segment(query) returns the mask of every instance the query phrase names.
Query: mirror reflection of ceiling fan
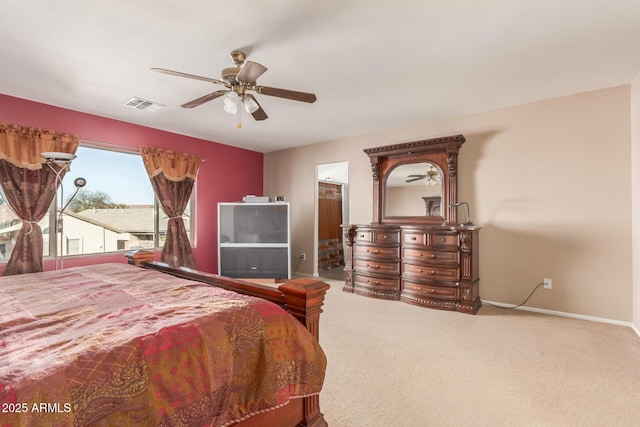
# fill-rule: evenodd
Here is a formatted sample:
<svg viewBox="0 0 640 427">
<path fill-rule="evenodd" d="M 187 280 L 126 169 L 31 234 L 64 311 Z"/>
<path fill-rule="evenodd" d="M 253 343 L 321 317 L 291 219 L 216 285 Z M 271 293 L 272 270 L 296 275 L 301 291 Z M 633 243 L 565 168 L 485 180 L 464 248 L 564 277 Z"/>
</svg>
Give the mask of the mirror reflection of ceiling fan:
<svg viewBox="0 0 640 427">
<path fill-rule="evenodd" d="M 434 186 L 441 183 L 441 177 L 437 169 L 430 165 L 430 170 L 424 174 L 420 175 L 408 175 L 406 182 L 408 183 L 423 180 L 425 185 L 430 185 Z"/>
<path fill-rule="evenodd" d="M 150 68 L 154 71 L 175 76 L 205 81 L 224 86 L 225 89 L 218 90 L 181 105 L 184 108 L 193 108 L 220 97 L 224 97 L 224 110 L 235 115 L 238 111 L 238 107 L 241 103 L 246 111 L 252 115 L 255 120 L 264 120 L 269 118 L 250 91 L 259 94 L 310 103 L 316 102 L 316 98 L 314 94 L 258 85 L 255 80 L 268 70 L 265 66 L 251 61 L 246 61 L 246 54 L 240 50 L 235 50 L 230 53 L 235 66 L 223 69 L 221 73 L 221 80 L 160 68 Z"/>
</svg>

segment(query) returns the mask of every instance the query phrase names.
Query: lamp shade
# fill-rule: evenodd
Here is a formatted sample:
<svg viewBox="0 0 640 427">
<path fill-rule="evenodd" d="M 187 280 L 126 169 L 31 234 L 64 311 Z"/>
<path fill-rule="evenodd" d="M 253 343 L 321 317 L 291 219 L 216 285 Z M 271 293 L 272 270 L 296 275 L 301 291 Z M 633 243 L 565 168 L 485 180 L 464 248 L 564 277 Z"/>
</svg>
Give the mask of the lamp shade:
<svg viewBox="0 0 640 427">
<path fill-rule="evenodd" d="M 67 164 L 74 160 L 77 156 L 71 153 L 59 152 L 42 152 L 40 154 L 42 158 L 49 162 L 52 162 L 60 164 Z"/>
<path fill-rule="evenodd" d="M 243 99 L 244 106 L 246 111 L 251 114 L 258 110 L 259 106 L 255 100 L 250 96 L 244 96 Z"/>
<path fill-rule="evenodd" d="M 224 97 L 224 111 L 225 111 L 231 114 L 235 114 L 237 113 L 238 103 L 238 97 L 237 93 L 233 91 L 229 91 Z"/>
</svg>

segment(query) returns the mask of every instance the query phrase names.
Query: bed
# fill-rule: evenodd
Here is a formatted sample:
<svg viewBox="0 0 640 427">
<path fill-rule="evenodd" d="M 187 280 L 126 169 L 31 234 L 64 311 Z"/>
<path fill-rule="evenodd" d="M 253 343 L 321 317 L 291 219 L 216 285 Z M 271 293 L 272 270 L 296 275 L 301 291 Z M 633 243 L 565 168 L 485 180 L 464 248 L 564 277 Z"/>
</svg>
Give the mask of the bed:
<svg viewBox="0 0 640 427">
<path fill-rule="evenodd" d="M 310 279 L 298 279 L 275 286 L 262 285 L 154 262 L 152 253 L 139 251 L 127 253 L 128 263 L 103 264 L 0 278 L 0 426 L 45 425 L 59 426 L 112 425 L 161 426 L 327 426 L 318 405 L 327 359 L 318 342 L 319 315 L 328 284 Z"/>
</svg>

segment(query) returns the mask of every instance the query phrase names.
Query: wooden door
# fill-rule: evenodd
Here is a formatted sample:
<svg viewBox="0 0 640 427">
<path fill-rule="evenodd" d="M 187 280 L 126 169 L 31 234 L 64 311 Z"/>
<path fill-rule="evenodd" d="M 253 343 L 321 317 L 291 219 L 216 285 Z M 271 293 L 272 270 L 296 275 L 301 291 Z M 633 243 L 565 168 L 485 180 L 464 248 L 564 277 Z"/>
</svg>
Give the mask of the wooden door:
<svg viewBox="0 0 640 427">
<path fill-rule="evenodd" d="M 318 270 L 334 268 L 344 264 L 344 259 L 342 239 L 342 231 L 340 227 L 343 221 L 342 204 L 343 204 L 342 189 L 342 184 L 331 183 L 320 181 L 318 185 Z"/>
</svg>

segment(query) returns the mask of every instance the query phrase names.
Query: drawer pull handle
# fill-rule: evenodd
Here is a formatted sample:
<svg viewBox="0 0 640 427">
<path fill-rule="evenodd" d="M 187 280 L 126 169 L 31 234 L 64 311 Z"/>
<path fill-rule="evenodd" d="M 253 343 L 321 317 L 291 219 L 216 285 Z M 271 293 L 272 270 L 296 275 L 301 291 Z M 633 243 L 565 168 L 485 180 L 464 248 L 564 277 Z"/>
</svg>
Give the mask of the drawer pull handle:
<svg viewBox="0 0 640 427">
<path fill-rule="evenodd" d="M 433 254 L 433 253 L 429 255 L 430 254 L 419 253 L 419 256 L 422 257 L 427 257 L 427 256 L 432 259 L 435 259 L 436 258 L 436 254 Z"/>
<path fill-rule="evenodd" d="M 360 237 L 363 238 L 365 237 L 365 234 L 361 234 Z"/>
<path fill-rule="evenodd" d="M 422 269 L 419 270 L 421 273 L 434 275 L 436 274 L 436 270 L 426 271 Z"/>
<path fill-rule="evenodd" d="M 373 282 L 373 284 L 378 285 L 381 283 L 378 281 L 374 281 L 376 282 Z M 367 280 L 367 283 L 370 284 L 372 283 L 370 280 Z"/>
<path fill-rule="evenodd" d="M 367 249 L 367 252 L 373 254 L 378 254 L 381 252 L 378 250 L 371 250 Z"/>
<path fill-rule="evenodd" d="M 387 235 L 383 235 L 383 238 L 386 239 L 387 239 Z"/>
<path fill-rule="evenodd" d="M 435 289 L 429 288 L 420 288 L 421 293 L 422 292 L 429 293 L 435 293 Z"/>
<path fill-rule="evenodd" d="M 368 264 L 367 263 L 367 267 L 370 268 L 377 269 L 381 267 L 378 265 L 373 266 Z"/>
<path fill-rule="evenodd" d="M 446 240 L 443 236 L 440 240 L 440 241 L 444 243 Z"/>
<path fill-rule="evenodd" d="M 414 236 L 413 237 L 412 235 L 411 240 L 415 240 L 414 241 L 418 239 Z"/>
</svg>

